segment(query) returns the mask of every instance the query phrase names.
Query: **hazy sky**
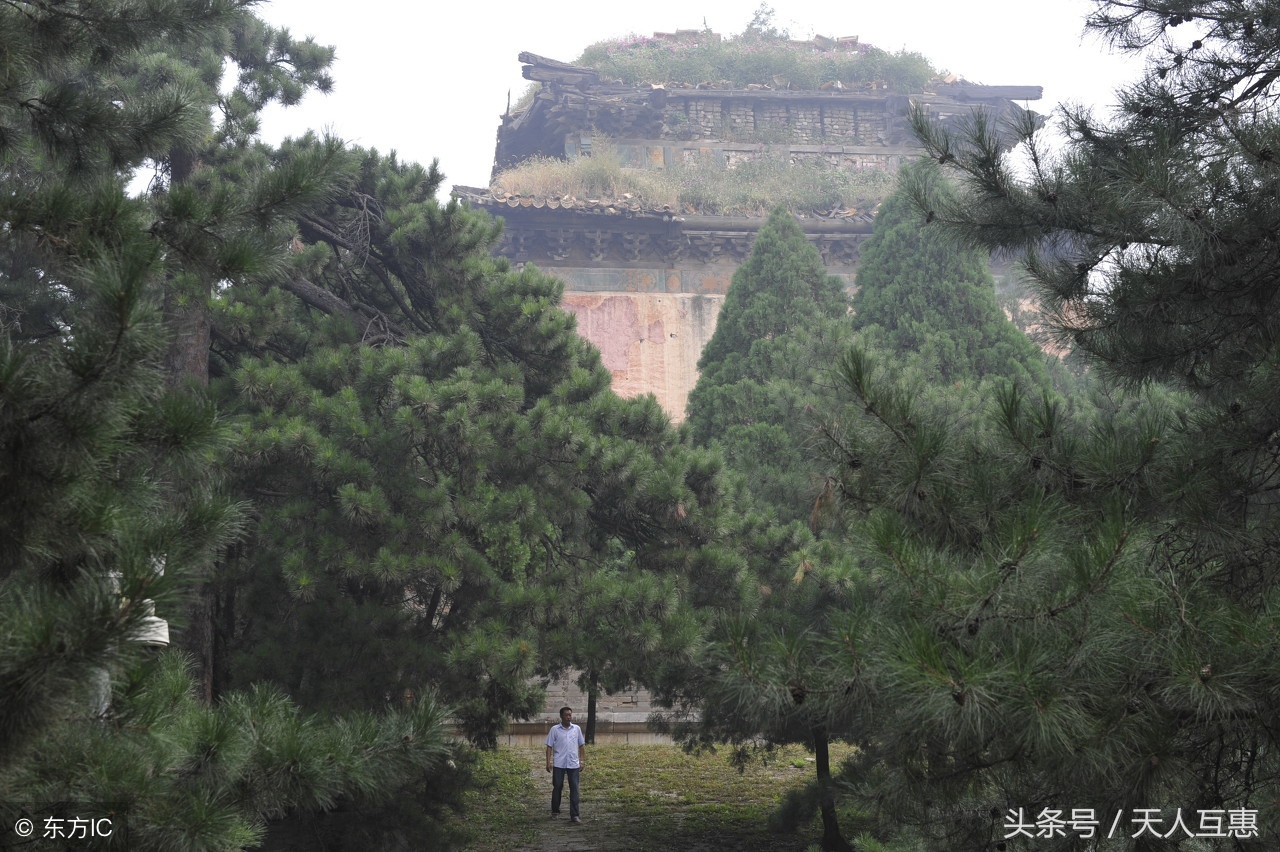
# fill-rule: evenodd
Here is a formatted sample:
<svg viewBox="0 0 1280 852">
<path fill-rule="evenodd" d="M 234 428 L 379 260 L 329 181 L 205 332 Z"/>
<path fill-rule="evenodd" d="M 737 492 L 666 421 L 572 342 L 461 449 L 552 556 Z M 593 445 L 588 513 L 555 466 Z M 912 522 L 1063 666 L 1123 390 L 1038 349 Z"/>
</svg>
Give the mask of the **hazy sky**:
<svg viewBox="0 0 1280 852">
<path fill-rule="evenodd" d="M 741 32 L 759 5 L 758 0 L 639 0 L 627 4 L 607 2 L 571 4 L 529 0 L 461 0 L 439 3 L 364 0 L 338 3 L 313 0 L 267 0 L 258 9 L 266 20 L 337 48 L 334 93 L 308 96 L 299 106 L 269 114 L 263 133 L 270 142 L 311 129 L 328 130 L 349 142 L 399 152 L 401 158 L 425 163 L 438 157 L 448 185 L 487 185 L 501 113 L 525 90 L 517 55 L 523 50 L 564 61 L 574 61 L 587 45 L 610 37 L 706 27 L 725 35 Z M 1134 77 L 1138 65 L 1109 53 L 1095 38 L 1083 36 L 1083 18 L 1092 5 L 1088 0 L 824 0 L 774 1 L 775 24 L 789 29 L 793 37 L 858 35 L 862 41 L 894 52 L 903 48 L 924 54 L 935 65 L 978 83 L 1044 86 L 1044 100 L 1025 104 L 1043 114 L 1062 101 L 1108 106 L 1114 85 Z"/>
</svg>

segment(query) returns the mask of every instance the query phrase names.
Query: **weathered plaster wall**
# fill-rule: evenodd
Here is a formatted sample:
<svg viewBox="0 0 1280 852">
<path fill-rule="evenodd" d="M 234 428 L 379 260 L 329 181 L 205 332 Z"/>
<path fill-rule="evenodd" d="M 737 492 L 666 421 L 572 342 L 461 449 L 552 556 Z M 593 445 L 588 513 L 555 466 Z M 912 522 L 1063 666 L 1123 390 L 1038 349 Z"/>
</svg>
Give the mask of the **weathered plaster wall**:
<svg viewBox="0 0 1280 852">
<path fill-rule="evenodd" d="M 577 317 L 579 332 L 600 350 L 605 367 L 611 371 L 614 391 L 627 398 L 651 392 L 677 423 L 683 419 L 686 401 L 697 380 L 696 365 L 702 350 L 714 332 L 716 319 L 724 296 L 712 294 L 639 292 L 590 292 L 567 290 L 562 305 Z M 556 270 L 556 274 L 564 276 L 566 270 Z"/>
<path fill-rule="evenodd" d="M 686 268 L 653 267 L 615 268 L 550 267 L 545 269 L 566 283 L 562 306 L 576 316 L 579 333 L 600 350 L 604 366 L 611 371 L 614 391 L 627 398 L 651 392 L 676 423 L 683 421 L 687 398 L 698 380 L 697 363 L 712 334 L 736 265 L 720 264 Z M 842 276 L 852 285 L 853 273 L 847 272 Z"/>
</svg>

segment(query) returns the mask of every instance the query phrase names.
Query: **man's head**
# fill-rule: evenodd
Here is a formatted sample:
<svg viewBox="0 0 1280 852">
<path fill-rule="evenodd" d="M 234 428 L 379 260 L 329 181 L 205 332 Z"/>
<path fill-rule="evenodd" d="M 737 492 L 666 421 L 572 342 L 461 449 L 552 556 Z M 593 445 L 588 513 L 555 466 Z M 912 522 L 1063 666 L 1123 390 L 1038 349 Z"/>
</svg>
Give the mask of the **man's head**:
<svg viewBox="0 0 1280 852">
<path fill-rule="evenodd" d="M 568 727 L 572 721 L 573 713 L 572 708 L 565 706 L 560 709 L 559 714 L 562 725 Z"/>
</svg>

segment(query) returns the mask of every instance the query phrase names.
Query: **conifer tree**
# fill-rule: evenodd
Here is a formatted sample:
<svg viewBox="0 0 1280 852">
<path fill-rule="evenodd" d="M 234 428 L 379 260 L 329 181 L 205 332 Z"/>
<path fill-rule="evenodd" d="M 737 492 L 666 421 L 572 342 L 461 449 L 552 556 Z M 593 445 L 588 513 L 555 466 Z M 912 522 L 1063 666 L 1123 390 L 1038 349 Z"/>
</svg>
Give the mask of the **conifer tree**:
<svg viewBox="0 0 1280 852">
<path fill-rule="evenodd" d="M 587 697 L 583 728 L 588 744 L 594 743 L 597 726 L 597 702 L 601 695 L 616 693 L 657 678 L 653 675 L 686 653 L 702 631 L 695 615 L 686 604 L 680 577 L 632 570 L 633 553 L 616 555 L 614 565 L 603 564 L 590 571 L 578 571 L 570 581 L 576 593 L 559 601 L 554 616 L 560 628 L 547 633 L 547 673 L 563 678 L 571 671 L 578 672 L 577 684 Z"/>
<path fill-rule="evenodd" d="M 1150 515 L 1173 468 L 1164 447 L 1186 402 L 1166 392 L 1068 407 L 1052 397 L 1027 398 L 1005 380 L 973 387 L 931 384 L 922 375 L 890 369 L 857 347 L 842 359 L 839 370 L 852 404 L 832 414 L 833 475 L 847 513 L 846 536 L 815 561 L 812 579 L 844 589 L 848 608 L 828 611 L 822 635 L 827 665 L 814 690 L 840 696 L 860 748 L 842 770 L 846 793 L 864 805 L 881 802 L 868 826 L 877 836 L 936 848 L 977 849 L 1003 838 L 1007 815 L 1021 807 L 1034 824 L 1058 797 L 1107 819 L 1171 795 L 1171 774 L 1151 773 L 1140 782 L 1123 770 L 1167 719 L 1137 719 L 1133 683 L 1142 681 L 1165 638 L 1150 629 L 1160 571 L 1144 564 L 1144 550 L 1159 534 L 1159 519 Z"/>
<path fill-rule="evenodd" d="M 331 195 L 342 175 L 335 162 L 342 147 L 335 140 L 285 160 L 271 160 L 256 140 L 260 114 L 269 104 L 295 105 L 310 89 L 328 90 L 333 49 L 267 25 L 243 3 L 229 3 L 222 23 L 198 42 L 153 42 L 146 53 L 125 71 L 120 83 L 126 98 L 146 97 L 147 89 L 161 81 L 175 81 L 203 106 L 203 134 L 150 156 L 155 173 L 148 192 L 153 217 L 152 234 L 167 246 L 169 259 L 162 296 L 168 343 L 164 357 L 167 383 L 201 397 L 209 381 L 210 309 L 215 287 L 244 282 L 247 276 L 278 264 L 292 229 L 291 217 L 306 205 Z M 193 656 L 204 699 L 211 702 L 217 695 L 216 566 L 212 566 L 190 601 L 173 639 Z M 234 82 L 224 85 L 228 70 L 235 71 Z"/>
<path fill-rule="evenodd" d="M 717 322 L 716 330 L 699 358 L 699 373 L 708 377 L 711 385 L 728 383 L 741 377 L 754 375 L 748 366 L 742 364 L 757 342 L 770 340 L 791 330 L 809 327 L 817 318 L 843 316 L 847 311 L 847 302 L 840 279 L 826 273 L 818 253 L 808 243 L 798 223 L 784 208 L 776 208 L 758 232 L 750 256 L 735 273 Z"/>
<path fill-rule="evenodd" d="M 216 6 L 198 13 L 174 3 L 135 28 L 128 9 L 88 6 L 80 14 L 7 6 L 2 12 L 7 53 L 13 57 L 1 113 L 0 154 L 12 188 L 3 198 L 6 303 L 4 392 L 5 482 L 0 507 L 4 572 L 12 593 L 3 597 L 16 645 L 8 645 L 3 732 L 6 756 L 17 757 L 32 745 L 66 699 L 85 707 L 89 671 L 109 669 L 122 649 L 112 647 L 139 629 L 142 607 L 129 607 L 118 617 L 110 575 L 117 572 L 125 599 L 159 599 L 168 583 L 155 572 L 155 560 L 200 560 L 234 530 L 235 512 L 208 492 L 199 461 L 226 439 L 206 406 L 174 406 L 154 392 L 154 360 L 165 339 L 150 302 L 159 265 L 159 248 L 147 235 L 145 210 L 123 193 L 122 172 L 159 146 L 174 145 L 199 129 L 203 111 L 178 84 L 156 88 L 144 101 L 112 105 L 113 82 L 149 39 L 195 37 L 224 20 L 228 10 Z M 40 666 L 38 647 L 51 642 L 65 649 L 68 666 Z M 87 644 L 71 643 L 59 632 L 74 623 Z"/>
<path fill-rule="evenodd" d="M 823 664 L 811 651 L 826 607 L 841 607 L 841 590 L 823 584 L 798 582 L 808 573 L 815 541 L 806 521 L 819 533 L 829 520 L 823 510 L 826 488 L 816 412 L 832 401 L 829 367 L 851 336 L 847 298 L 840 280 L 826 273 L 819 255 L 789 213 L 778 208 L 761 229 L 749 258 L 735 273 L 713 336 L 700 359 L 701 376 L 690 398 L 688 427 L 695 439 L 721 450 L 740 487 L 734 498 L 738 514 L 732 532 L 757 588 L 734 596 L 722 595 L 703 611 L 713 625 L 707 652 L 664 699 L 697 708 L 696 717 L 676 725 L 673 732 L 690 747 L 729 742 L 743 759 L 762 738 L 770 745 L 799 742 L 814 750 L 816 758 L 815 802 L 823 820 L 823 849 L 849 849 L 836 817 L 829 753 L 830 740 L 844 730 L 840 705 L 810 691 L 812 669 Z"/>
<path fill-rule="evenodd" d="M 997 374 L 1033 386 L 1048 387 L 1048 376 L 1042 352 L 1006 318 L 995 299 L 994 283 L 985 257 L 978 250 L 956 245 L 935 228 L 927 228 L 923 216 L 913 208 L 905 189 L 899 188 L 877 210 L 873 234 L 862 247 L 854 302 L 855 328 L 880 330 L 877 343 L 885 349 L 918 358 L 921 366 L 943 382 L 970 380 Z M 904 171 L 925 168 L 917 163 Z"/>
<path fill-rule="evenodd" d="M 473 742 L 491 746 L 508 719 L 533 714 L 543 698 L 535 678 L 576 664 L 593 668 L 610 687 L 641 676 L 633 632 L 602 634 L 587 648 L 566 647 L 558 635 L 586 628 L 580 598 L 604 578 L 636 583 L 650 604 L 630 600 L 646 612 L 645 641 L 663 639 L 654 619 L 684 582 L 678 573 L 714 530 L 718 482 L 713 463 L 682 445 L 653 398 L 622 400 L 611 392 L 597 353 L 575 333 L 572 316 L 559 309 L 560 283 L 531 268 L 516 273 L 486 253 L 499 228 L 489 216 L 435 200 L 441 173 L 374 152 L 358 152 L 349 191 L 299 216 L 294 265 L 278 276 L 226 292 L 215 324 L 215 391 L 246 416 L 240 486 L 259 509 L 252 537 L 229 564 L 235 619 L 229 624 L 234 678 L 270 678 L 309 708 L 372 707 L 409 691 L 432 686 L 448 699 Z"/>
<path fill-rule="evenodd" d="M 1097 370 L 1119 379 L 1096 410 L 1028 400 L 1008 386 L 989 395 L 988 413 L 884 373 L 863 353 L 852 353 L 841 365 L 854 405 L 832 421 L 832 436 L 854 532 L 847 561 L 822 567 L 858 601 L 847 619 L 843 653 L 832 655 L 830 689 L 848 686 L 867 741 L 845 776 L 866 802 L 888 803 L 879 832 L 922 841 L 931 848 L 980 849 L 1004 841 L 1011 812 L 1034 824 L 1056 809 L 1075 808 L 1130 827 L 1122 847 L 1153 850 L 1187 838 L 1175 815 L 1236 811 L 1252 836 L 1201 841 L 1218 848 L 1275 843 L 1275 663 L 1262 649 L 1274 633 L 1275 431 L 1272 281 L 1275 276 L 1275 52 L 1280 16 L 1277 4 L 1101 2 L 1088 23 L 1125 50 L 1148 51 L 1148 71 L 1120 91 L 1122 111 L 1106 121 L 1076 109 L 1060 116 L 1068 143 L 1055 155 L 1034 126 L 997 127 L 976 115 L 966 133 L 949 135 L 916 114 L 917 133 L 961 188 L 956 194 L 924 171 L 914 176 L 913 196 L 928 220 L 979 247 L 1015 252 L 1029 272 L 1062 340 L 1088 354 Z M 1161 838 L 1133 837 L 1133 814 L 1157 808 Z M 1010 132 L 1017 136 L 1030 172 L 1021 177 L 1004 151 Z"/>
<path fill-rule="evenodd" d="M 828 274 L 815 247 L 809 244 L 794 217 L 779 207 L 760 230 L 750 256 L 735 273 L 712 336 L 699 360 L 700 376 L 688 402 L 688 428 L 696 443 L 718 446 L 730 467 L 748 474 L 742 485 L 762 507 L 767 506 L 785 521 L 808 519 L 813 503 L 822 490 L 822 465 L 813 463 L 819 438 L 811 412 L 831 384 L 824 374 L 849 339 L 848 302 L 841 280 Z"/>
<path fill-rule="evenodd" d="M 236 231 L 201 237 L 188 216 L 195 207 L 216 210 L 227 195 L 210 183 L 165 193 L 158 202 L 127 197 L 123 183 L 140 164 L 205 144 L 226 39 L 256 29 L 241 3 L 86 3 L 11 3 L 0 7 L 0 51 L 5 57 L 0 99 L 0 171 L 7 179 L 0 205 L 0 283 L 5 295 L 0 361 L 0 774 L 0 800 L 9 803 L 125 803 L 130 832 L 112 842 L 131 849 L 232 849 L 256 843 L 267 819 L 291 808 L 328 808 L 341 799 L 382 800 L 431 774 L 449 777 L 444 706 L 425 693 L 393 712 L 332 723 L 305 717 L 276 691 L 264 688 L 227 696 L 216 709 L 201 702 L 184 658 L 143 647 L 156 637 L 156 614 L 173 619 L 193 581 L 240 532 L 244 513 L 221 489 L 219 463 L 236 436 L 205 398 L 169 390 L 163 362 L 173 336 L 160 307 L 169 284 L 212 258 L 212 268 L 229 273 L 262 256 L 250 250 L 262 236 L 242 212 Z M 300 195 L 298 188 L 228 172 L 253 184 L 261 223 L 280 199 Z M 178 53 L 203 58 L 196 68 L 169 61 Z M 212 69 L 213 80 L 203 91 L 192 79 Z"/>
</svg>

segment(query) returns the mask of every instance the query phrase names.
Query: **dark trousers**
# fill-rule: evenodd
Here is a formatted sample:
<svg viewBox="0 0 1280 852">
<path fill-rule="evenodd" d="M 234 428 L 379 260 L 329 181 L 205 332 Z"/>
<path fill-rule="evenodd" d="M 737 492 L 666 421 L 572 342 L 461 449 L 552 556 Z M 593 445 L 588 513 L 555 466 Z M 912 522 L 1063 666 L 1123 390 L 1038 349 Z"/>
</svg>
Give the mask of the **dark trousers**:
<svg viewBox="0 0 1280 852">
<path fill-rule="evenodd" d="M 558 814 L 560 810 L 564 783 L 567 776 L 570 789 L 570 818 L 579 818 L 579 809 L 580 797 L 579 792 L 580 768 L 567 769 L 554 766 L 552 775 L 553 785 L 551 808 L 552 814 Z"/>
</svg>

